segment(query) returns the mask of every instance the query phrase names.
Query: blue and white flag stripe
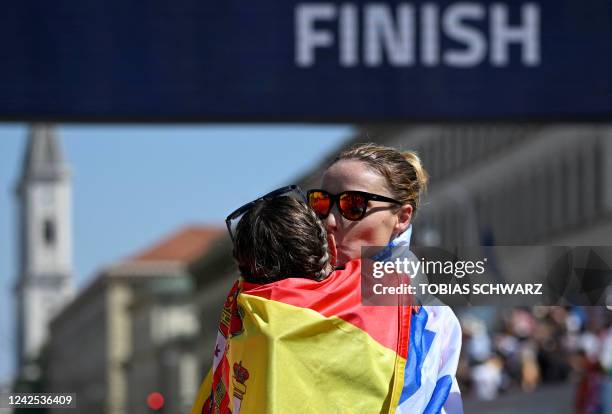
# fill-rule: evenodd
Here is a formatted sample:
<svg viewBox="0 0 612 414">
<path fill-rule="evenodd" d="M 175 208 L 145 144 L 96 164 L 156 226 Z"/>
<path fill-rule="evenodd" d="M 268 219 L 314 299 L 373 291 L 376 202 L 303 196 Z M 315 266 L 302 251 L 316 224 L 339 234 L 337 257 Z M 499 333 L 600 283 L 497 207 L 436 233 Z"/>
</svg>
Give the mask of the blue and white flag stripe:
<svg viewBox="0 0 612 414">
<path fill-rule="evenodd" d="M 461 330 L 458 320 L 450 308 L 445 306 L 423 306 L 413 316 L 411 322 L 411 333 L 407 364 L 405 370 L 405 383 L 396 413 L 459 414 L 463 412 L 459 388 L 455 376 L 458 363 L 461 344 Z"/>
<path fill-rule="evenodd" d="M 408 357 L 406 365 L 404 385 L 396 413 L 451 414 L 463 414 L 462 400 L 456 377 L 456 373 L 461 348 L 462 334 L 459 322 L 453 311 L 447 306 L 422 306 L 412 316 L 410 341 L 408 351 Z M 387 247 L 373 258 L 378 261 L 393 260 L 396 256 L 405 254 L 407 249 L 392 249 L 398 247 L 409 247 L 412 230 L 412 225 L 407 230 L 389 243 Z"/>
</svg>

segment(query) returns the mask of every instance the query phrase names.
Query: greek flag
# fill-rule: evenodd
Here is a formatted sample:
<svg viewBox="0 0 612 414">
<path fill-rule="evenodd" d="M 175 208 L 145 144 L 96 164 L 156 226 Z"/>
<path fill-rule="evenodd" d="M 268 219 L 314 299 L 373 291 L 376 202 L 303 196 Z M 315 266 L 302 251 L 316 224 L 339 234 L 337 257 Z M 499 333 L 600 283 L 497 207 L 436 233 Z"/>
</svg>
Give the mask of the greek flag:
<svg viewBox="0 0 612 414">
<path fill-rule="evenodd" d="M 405 369 L 405 380 L 399 404 L 395 413 L 452 414 L 463 414 L 463 409 L 459 387 L 455 377 L 461 348 L 462 334 L 459 322 L 453 311 L 447 306 L 421 306 L 413 314 L 411 320 L 411 330 L 409 342 L 407 363 Z M 393 260 L 397 257 L 408 254 L 412 229 L 411 225 L 407 230 L 391 242 L 384 250 L 373 258 L 378 261 Z M 419 275 L 414 281 L 423 282 L 424 275 Z"/>
</svg>

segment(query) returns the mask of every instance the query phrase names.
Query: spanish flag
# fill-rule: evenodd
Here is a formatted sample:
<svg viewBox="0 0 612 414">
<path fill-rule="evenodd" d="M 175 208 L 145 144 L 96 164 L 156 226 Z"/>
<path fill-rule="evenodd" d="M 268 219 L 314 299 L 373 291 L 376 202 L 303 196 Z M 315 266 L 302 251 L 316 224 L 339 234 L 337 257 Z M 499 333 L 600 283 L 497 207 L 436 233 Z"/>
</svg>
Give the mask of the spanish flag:
<svg viewBox="0 0 612 414">
<path fill-rule="evenodd" d="M 191 414 L 214 413 L 344 413 L 348 412 L 371 413 L 386 413 L 395 412 L 402 390 L 407 353 L 411 309 L 400 295 L 395 306 L 365 306 L 361 300 L 361 261 L 354 260 L 322 281 L 299 278 L 290 278 L 263 285 L 252 284 L 239 280 L 230 291 L 222 311 L 212 368 L 201 386 Z"/>
</svg>

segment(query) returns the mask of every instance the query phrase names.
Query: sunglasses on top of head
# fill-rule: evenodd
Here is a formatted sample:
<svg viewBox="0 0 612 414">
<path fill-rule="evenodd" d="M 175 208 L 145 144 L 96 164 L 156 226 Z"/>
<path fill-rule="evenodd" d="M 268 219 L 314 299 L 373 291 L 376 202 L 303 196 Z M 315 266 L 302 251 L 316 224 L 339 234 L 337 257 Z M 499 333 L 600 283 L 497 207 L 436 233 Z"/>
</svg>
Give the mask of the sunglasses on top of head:
<svg viewBox="0 0 612 414">
<path fill-rule="evenodd" d="M 388 197 L 361 191 L 346 191 L 336 194 L 332 194 L 324 190 L 318 189 L 314 189 L 307 192 L 307 198 L 309 206 L 314 210 L 321 219 L 327 218 L 335 202 L 339 211 L 342 216 L 348 220 L 353 221 L 361 220 L 366 214 L 369 200 L 387 202 L 399 205 L 404 205 L 399 201 Z"/>
<path fill-rule="evenodd" d="M 238 223 L 244 215 L 253 205 L 262 200 L 269 200 L 278 197 L 290 197 L 298 200 L 304 202 L 306 201 L 304 194 L 300 187 L 296 185 L 290 185 L 275 190 L 260 197 L 242 206 L 226 217 L 226 225 L 230 236 L 233 242 Z"/>
</svg>

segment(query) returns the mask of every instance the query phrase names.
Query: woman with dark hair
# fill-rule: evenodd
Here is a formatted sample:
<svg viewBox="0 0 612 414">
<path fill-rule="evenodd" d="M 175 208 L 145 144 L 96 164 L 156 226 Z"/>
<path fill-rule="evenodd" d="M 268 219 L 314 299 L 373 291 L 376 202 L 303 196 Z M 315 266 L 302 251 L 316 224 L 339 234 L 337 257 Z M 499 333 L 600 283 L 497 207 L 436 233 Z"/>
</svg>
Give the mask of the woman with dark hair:
<svg viewBox="0 0 612 414">
<path fill-rule="evenodd" d="M 290 197 L 277 197 L 272 199 L 258 201 L 240 218 L 233 236 L 233 254 L 242 277 L 246 282 L 263 284 L 291 277 L 301 277 L 320 281 L 327 277 L 333 269 L 326 229 L 315 213 L 303 202 Z"/>
<path fill-rule="evenodd" d="M 342 152 L 323 173 L 321 188 L 308 191 L 309 204 L 324 222 L 330 237 L 337 247 L 337 265 L 341 266 L 354 259 L 360 258 L 362 246 L 384 246 L 373 258 L 379 261 L 390 260 L 404 248 L 409 248 L 412 229 L 412 220 L 420 205 L 420 195 L 426 188 L 428 176 L 417 154 L 411 151 L 401 152 L 393 148 L 372 144 L 363 144 Z M 398 408 L 398 412 L 421 413 L 462 413 L 462 405 L 459 388 L 455 377 L 461 345 L 461 329 L 458 321 L 452 310 L 446 306 L 416 306 L 412 318 L 404 385 Z"/>
<path fill-rule="evenodd" d="M 233 243 L 233 251 L 241 276 L 228 295 L 222 312 L 211 371 L 200 388 L 192 413 L 326 413 L 331 412 L 394 413 L 401 394 L 410 320 L 410 308 L 399 302 L 394 306 L 362 306 L 360 296 L 361 260 L 345 262 L 342 270 L 334 270 L 336 251 L 333 239 L 328 243 L 327 231 L 313 210 L 302 200 L 287 196 L 288 191 L 301 193 L 293 186 L 269 194 L 238 209 L 228 217 L 227 224 Z M 381 325 L 380 320 L 386 321 L 390 326 Z"/>
</svg>

